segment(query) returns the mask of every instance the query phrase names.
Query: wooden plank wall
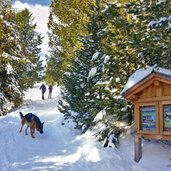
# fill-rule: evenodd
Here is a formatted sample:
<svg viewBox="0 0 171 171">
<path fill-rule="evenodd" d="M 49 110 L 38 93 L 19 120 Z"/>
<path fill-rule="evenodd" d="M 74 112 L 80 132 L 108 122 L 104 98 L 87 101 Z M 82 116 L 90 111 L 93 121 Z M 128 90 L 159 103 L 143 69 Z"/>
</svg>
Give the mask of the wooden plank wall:
<svg viewBox="0 0 171 171">
<path fill-rule="evenodd" d="M 140 92 L 138 94 L 139 99 L 149 98 L 154 97 L 169 96 L 171 96 L 171 85 L 164 83 L 160 83 L 160 85 L 156 86 L 153 84 L 152 84 L 148 87 L 144 89 Z"/>
</svg>

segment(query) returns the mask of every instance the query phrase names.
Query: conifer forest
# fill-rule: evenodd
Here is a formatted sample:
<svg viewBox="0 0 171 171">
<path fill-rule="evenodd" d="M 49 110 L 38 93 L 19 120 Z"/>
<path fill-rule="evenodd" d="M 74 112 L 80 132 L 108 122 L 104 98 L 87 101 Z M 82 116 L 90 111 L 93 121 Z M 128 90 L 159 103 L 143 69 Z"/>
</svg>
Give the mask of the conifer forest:
<svg viewBox="0 0 171 171">
<path fill-rule="evenodd" d="M 133 109 L 131 104 L 123 99 L 120 94 L 129 77 L 138 69 L 154 65 L 165 68 L 171 69 L 171 0 L 69 0 L 51 0 L 50 7 L 50 12 L 48 22 L 48 44 L 50 49 L 46 56 L 46 66 L 42 64 L 40 44 L 42 44 L 43 36 L 35 30 L 37 25 L 31 12 L 27 9 L 21 10 L 17 10 L 12 7 L 13 0 L 0 0 L 0 115 L 4 115 L 8 113 L 6 106 L 7 102 L 13 104 L 13 108 L 20 106 L 23 101 L 24 92 L 38 82 L 44 82 L 48 84 L 60 86 L 61 92 L 61 97 L 57 107 L 64 115 L 65 119 L 72 119 L 76 124 L 76 129 L 81 129 L 83 133 L 99 124 L 104 125 L 97 135 L 99 141 L 103 141 L 105 146 L 107 146 L 111 136 L 118 137 L 126 128 L 119 126 L 123 123 L 129 126 L 133 123 Z"/>
</svg>

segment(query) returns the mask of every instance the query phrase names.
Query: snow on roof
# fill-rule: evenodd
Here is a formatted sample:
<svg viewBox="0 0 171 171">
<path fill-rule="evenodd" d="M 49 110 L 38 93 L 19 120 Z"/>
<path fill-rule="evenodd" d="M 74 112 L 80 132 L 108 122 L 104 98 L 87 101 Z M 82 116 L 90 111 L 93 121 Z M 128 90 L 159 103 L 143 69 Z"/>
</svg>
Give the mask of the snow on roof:
<svg viewBox="0 0 171 171">
<path fill-rule="evenodd" d="M 141 81 L 147 77 L 153 72 L 163 75 L 171 77 L 171 70 L 158 67 L 157 67 L 156 63 L 154 66 L 149 67 L 145 69 L 140 69 L 136 71 L 135 72 L 135 73 L 130 76 L 125 86 L 124 85 L 124 89 L 121 92 L 122 95 L 131 88 L 135 85 L 139 83 Z"/>
</svg>

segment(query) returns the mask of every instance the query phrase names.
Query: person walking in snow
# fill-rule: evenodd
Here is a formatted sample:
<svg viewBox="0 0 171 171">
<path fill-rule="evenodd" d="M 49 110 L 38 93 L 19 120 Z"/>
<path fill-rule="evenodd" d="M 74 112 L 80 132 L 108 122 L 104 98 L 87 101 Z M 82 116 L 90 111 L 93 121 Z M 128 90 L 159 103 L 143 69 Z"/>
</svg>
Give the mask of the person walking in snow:
<svg viewBox="0 0 171 171">
<path fill-rule="evenodd" d="M 42 98 L 44 101 L 44 94 L 46 91 L 46 87 L 44 83 L 43 82 L 40 88 L 42 91 Z"/>
<path fill-rule="evenodd" d="M 48 98 L 50 98 L 51 100 L 52 96 L 52 92 L 53 88 L 52 85 L 49 85 L 49 89 L 48 87 L 49 91 Z"/>
</svg>

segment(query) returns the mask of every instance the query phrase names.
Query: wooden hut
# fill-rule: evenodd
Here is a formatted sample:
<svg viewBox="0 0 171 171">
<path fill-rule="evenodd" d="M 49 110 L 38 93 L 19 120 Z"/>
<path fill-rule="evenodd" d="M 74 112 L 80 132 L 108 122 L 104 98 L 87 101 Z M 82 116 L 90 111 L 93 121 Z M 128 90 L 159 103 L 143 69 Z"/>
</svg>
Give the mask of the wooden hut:
<svg viewBox="0 0 171 171">
<path fill-rule="evenodd" d="M 142 155 L 141 138 L 156 139 L 171 140 L 171 70 L 166 69 L 154 66 L 143 70 L 143 69 L 138 70 L 130 77 L 121 94 L 124 98 L 131 101 L 134 105 L 134 116 L 135 128 L 137 133 L 135 139 L 135 161 L 138 163 Z"/>
</svg>

